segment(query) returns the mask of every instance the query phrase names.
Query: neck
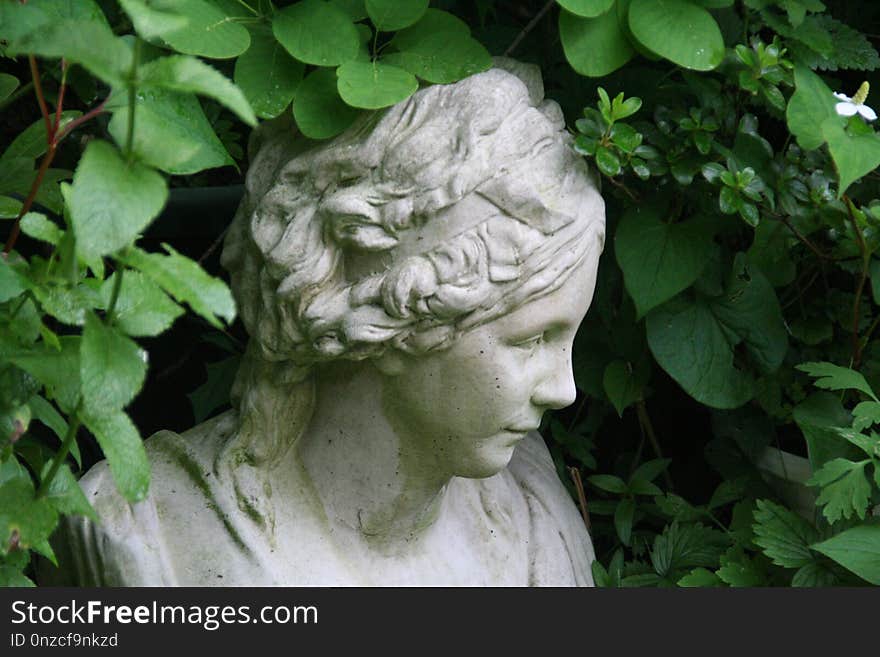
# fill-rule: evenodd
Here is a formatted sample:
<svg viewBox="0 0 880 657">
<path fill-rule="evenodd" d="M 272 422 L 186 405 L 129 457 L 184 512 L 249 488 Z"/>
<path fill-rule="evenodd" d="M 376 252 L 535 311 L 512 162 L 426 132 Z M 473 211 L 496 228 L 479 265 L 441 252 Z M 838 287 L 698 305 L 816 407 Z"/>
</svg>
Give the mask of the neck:
<svg viewBox="0 0 880 657">
<path fill-rule="evenodd" d="M 415 439 L 394 430 L 383 412 L 383 376 L 369 363 L 340 363 L 322 367 L 316 381 L 316 404 L 311 423 L 297 444 L 297 453 L 313 484 L 329 520 L 341 523 L 362 533 L 367 539 L 388 542 L 408 540 L 429 528 L 437 517 L 445 489 L 451 477 L 440 472 L 435 456 Z"/>
</svg>

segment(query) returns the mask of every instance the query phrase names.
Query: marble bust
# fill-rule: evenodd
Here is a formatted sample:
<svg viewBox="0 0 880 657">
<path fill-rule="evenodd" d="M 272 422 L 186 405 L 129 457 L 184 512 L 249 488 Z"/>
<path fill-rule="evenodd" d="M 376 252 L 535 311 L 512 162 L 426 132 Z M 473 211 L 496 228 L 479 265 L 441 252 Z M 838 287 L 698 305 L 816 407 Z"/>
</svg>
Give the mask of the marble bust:
<svg viewBox="0 0 880 657">
<path fill-rule="evenodd" d="M 105 462 L 98 464 L 80 481 L 101 522 L 70 518 L 66 525 L 75 582 L 93 585 L 591 585 L 592 546 L 579 513 L 560 480 L 537 428 L 545 410 L 565 407 L 576 399 L 570 357 L 574 336 L 592 298 L 604 234 L 604 206 L 584 163 L 573 151 L 558 105 L 545 100 L 538 70 L 501 59 L 493 69 L 454 84 L 427 87 L 387 111 L 366 117 L 330 143 L 304 143 L 288 126 L 267 124 L 255 135 L 244 200 L 228 233 L 223 257 L 250 341 L 232 394 L 233 409 L 182 434 L 161 431 L 146 442 L 152 466 L 151 492 L 146 501 L 130 506 L 117 493 Z"/>
</svg>

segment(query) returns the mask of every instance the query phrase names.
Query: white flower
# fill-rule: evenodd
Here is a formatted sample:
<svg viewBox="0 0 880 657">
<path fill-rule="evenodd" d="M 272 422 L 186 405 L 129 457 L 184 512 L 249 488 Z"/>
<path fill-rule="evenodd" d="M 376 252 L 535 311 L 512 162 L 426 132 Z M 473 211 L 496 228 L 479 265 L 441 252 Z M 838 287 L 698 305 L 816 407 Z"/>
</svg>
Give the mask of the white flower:
<svg viewBox="0 0 880 657">
<path fill-rule="evenodd" d="M 834 92 L 834 96 L 841 101 L 836 104 L 835 108 L 838 114 L 844 116 L 853 116 L 857 113 L 868 121 L 873 121 L 878 118 L 876 112 L 870 107 L 864 104 L 868 94 L 869 86 L 868 82 L 863 82 L 855 95 L 851 98 L 842 93 Z"/>
</svg>

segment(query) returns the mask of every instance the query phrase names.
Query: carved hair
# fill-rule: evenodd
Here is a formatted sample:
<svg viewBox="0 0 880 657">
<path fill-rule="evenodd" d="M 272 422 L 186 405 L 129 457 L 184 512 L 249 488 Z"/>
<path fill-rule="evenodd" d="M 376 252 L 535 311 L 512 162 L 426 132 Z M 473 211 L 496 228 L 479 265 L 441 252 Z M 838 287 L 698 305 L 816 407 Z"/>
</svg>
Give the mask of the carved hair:
<svg viewBox="0 0 880 657">
<path fill-rule="evenodd" d="M 561 285 L 570 271 L 589 254 L 597 258 L 604 242 L 604 207 L 581 158 L 574 153 L 558 104 L 544 100 L 538 69 L 499 59 L 495 68 L 452 85 L 429 86 L 381 114 L 366 116 L 335 140 L 305 148 L 287 126 L 263 135 L 248 175 L 246 195 L 226 238 L 222 262 L 232 274 L 232 286 L 251 341 L 233 394 L 239 410 L 239 460 L 251 464 L 274 459 L 298 436 L 280 435 L 278 427 L 304 428 L 303 410 L 311 407 L 310 369 L 315 363 L 341 358 L 368 359 L 391 347 L 416 354 L 448 346 L 458 333 L 491 320 Z M 494 204 L 498 211 L 446 226 L 443 211 L 474 193 Z M 557 185 L 550 195 L 528 182 L 530 168 Z M 266 394 L 272 387 L 287 393 Z"/>
</svg>

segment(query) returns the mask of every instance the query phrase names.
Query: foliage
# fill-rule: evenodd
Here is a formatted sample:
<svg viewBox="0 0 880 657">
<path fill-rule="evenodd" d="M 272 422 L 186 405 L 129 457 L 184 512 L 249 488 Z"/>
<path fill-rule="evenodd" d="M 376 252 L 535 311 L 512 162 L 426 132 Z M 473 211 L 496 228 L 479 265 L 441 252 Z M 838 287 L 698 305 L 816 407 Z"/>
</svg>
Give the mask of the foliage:
<svg viewBox="0 0 880 657">
<path fill-rule="evenodd" d="M 880 65 L 874 41 L 880 13 L 871 3 L 807 0 L 479 0 L 76 0 L 0 0 L 0 80 L 0 111 L 29 107 L 0 155 L 0 228 L 7 239 L 0 263 L 0 585 L 30 583 L 32 554 L 54 560 L 48 538 L 64 514 L 94 515 L 75 480 L 94 460 L 85 447 L 97 441 L 122 494 L 134 502 L 149 491 L 149 467 L 131 406 L 150 375 L 151 357 L 182 321 L 196 324 L 222 358 L 208 366 L 208 381 L 189 395 L 197 422 L 224 406 L 240 357 L 234 303 L 226 285 L 173 241 L 151 251 L 144 237 L 162 214 L 171 188 L 240 179 L 241 136 L 259 120 L 288 117 L 308 139 L 332 139 L 365 112 L 381 111 L 425 85 L 450 83 L 491 66 L 491 55 L 507 54 L 541 65 L 548 95 L 560 101 L 573 134 L 573 146 L 593 168 L 606 200 L 608 241 L 592 309 L 579 334 L 574 361 L 580 403 L 548 419 L 546 435 L 561 475 L 589 519 L 598 557 L 592 575 L 601 586 L 806 586 L 880 584 L 880 527 L 874 514 L 880 503 L 880 401 L 880 348 L 873 336 L 880 319 L 880 140 L 866 110 L 840 112 L 839 103 L 869 107 L 863 83 Z M 806 456 L 815 505 L 805 510 L 786 497 L 765 472 L 772 445 Z"/>
</svg>

